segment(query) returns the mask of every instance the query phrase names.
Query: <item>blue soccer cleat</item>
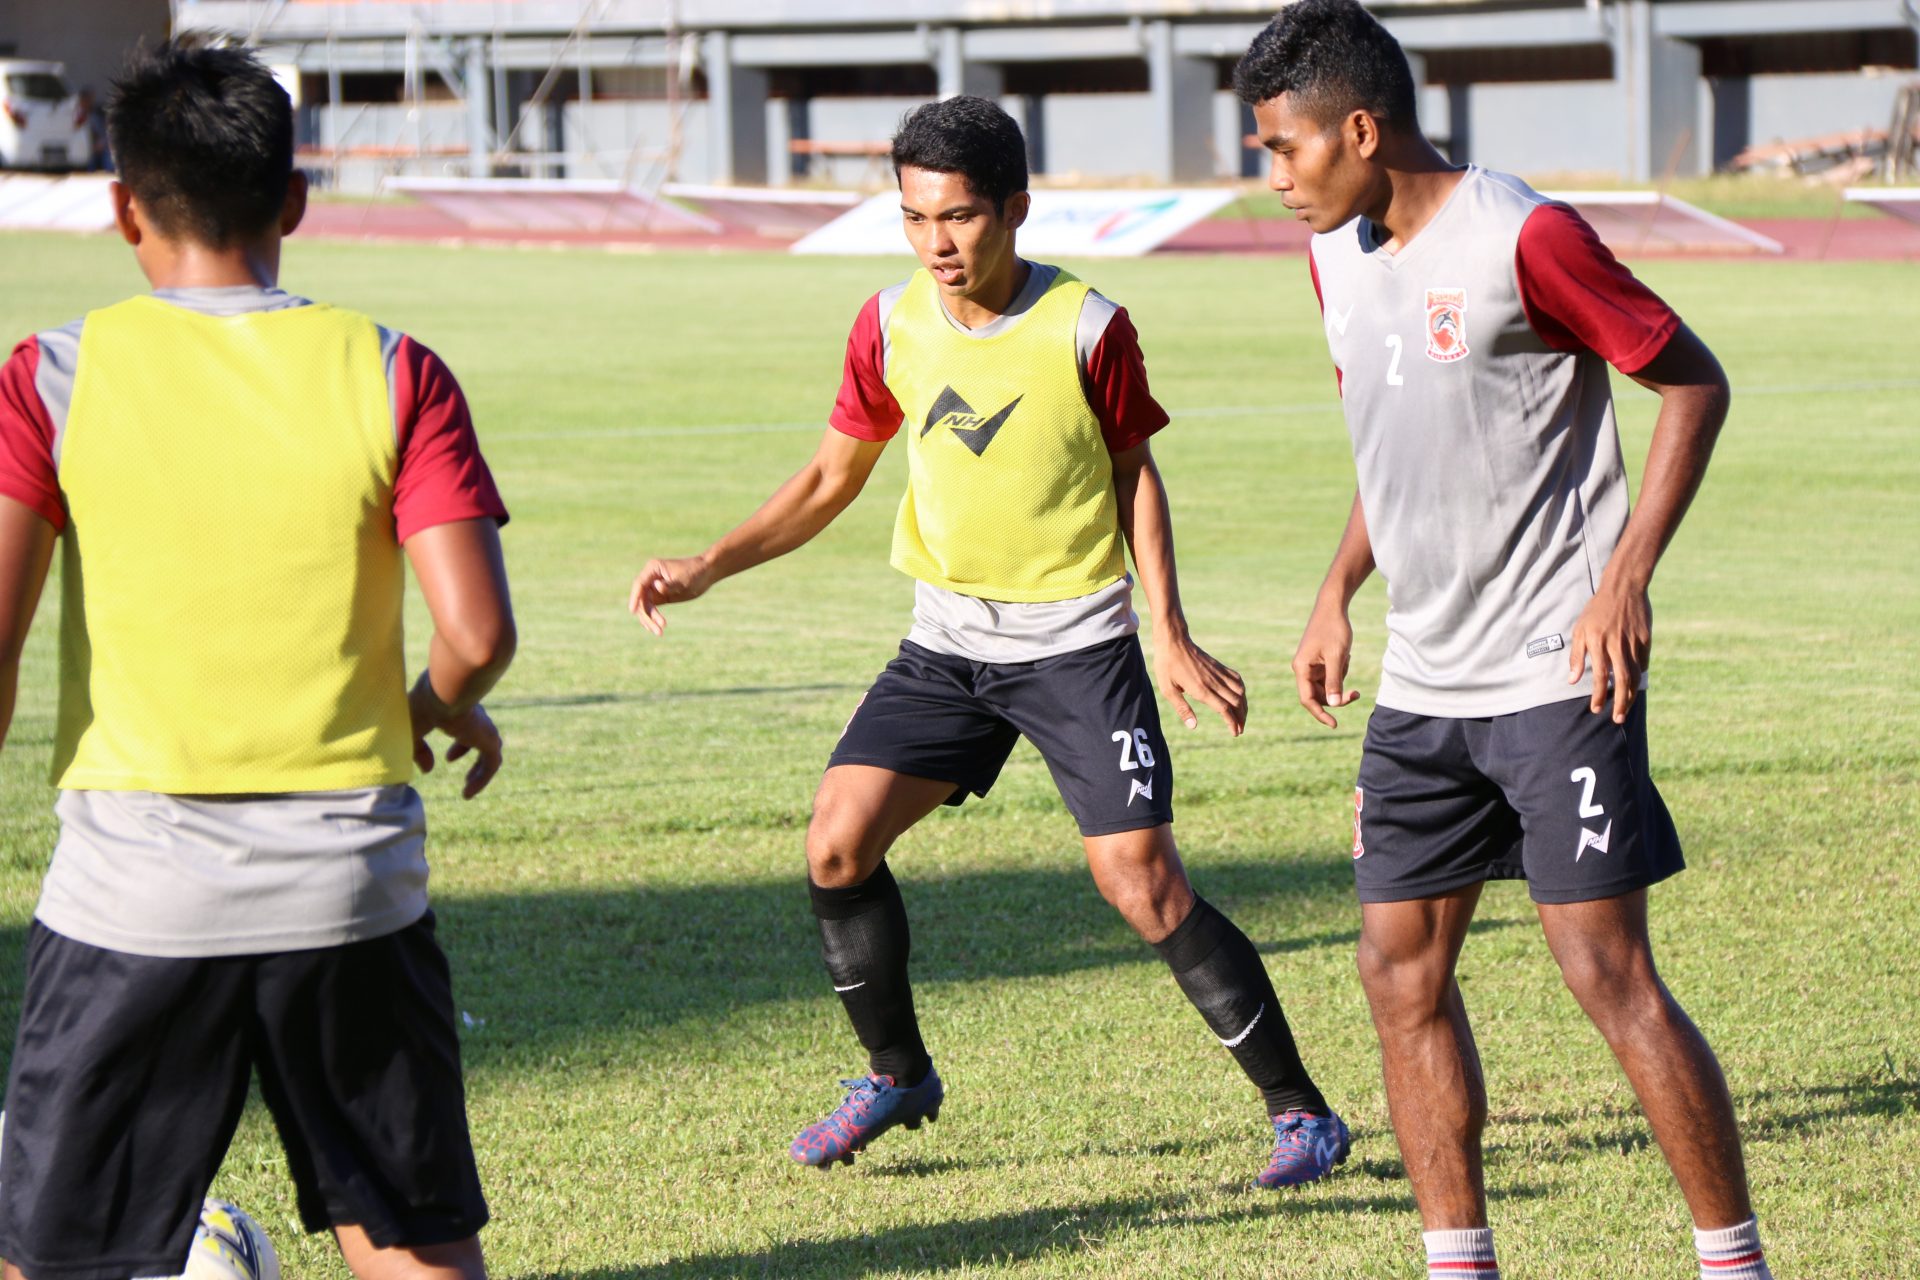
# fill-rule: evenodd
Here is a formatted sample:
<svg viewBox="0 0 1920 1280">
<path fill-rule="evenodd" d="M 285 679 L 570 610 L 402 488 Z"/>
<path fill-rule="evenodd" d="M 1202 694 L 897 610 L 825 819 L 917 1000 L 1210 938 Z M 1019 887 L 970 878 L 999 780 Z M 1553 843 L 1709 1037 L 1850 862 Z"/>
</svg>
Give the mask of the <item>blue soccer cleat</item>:
<svg viewBox="0 0 1920 1280">
<path fill-rule="evenodd" d="M 898 1087 L 891 1076 L 873 1075 L 839 1082 L 850 1091 L 840 1106 L 823 1121 L 806 1127 L 791 1143 L 789 1154 L 798 1163 L 824 1168 L 837 1161 L 851 1166 L 855 1154 L 871 1141 L 896 1125 L 917 1130 L 923 1121 L 937 1120 L 945 1091 L 937 1072 L 930 1065 L 926 1079 L 912 1088 Z"/>
<path fill-rule="evenodd" d="M 1294 1110 L 1272 1117 L 1276 1141 L 1268 1166 L 1257 1177 L 1258 1186 L 1271 1189 L 1305 1184 L 1323 1178 L 1348 1157 L 1351 1147 L 1350 1132 L 1338 1115 L 1317 1116 L 1303 1110 Z"/>
</svg>

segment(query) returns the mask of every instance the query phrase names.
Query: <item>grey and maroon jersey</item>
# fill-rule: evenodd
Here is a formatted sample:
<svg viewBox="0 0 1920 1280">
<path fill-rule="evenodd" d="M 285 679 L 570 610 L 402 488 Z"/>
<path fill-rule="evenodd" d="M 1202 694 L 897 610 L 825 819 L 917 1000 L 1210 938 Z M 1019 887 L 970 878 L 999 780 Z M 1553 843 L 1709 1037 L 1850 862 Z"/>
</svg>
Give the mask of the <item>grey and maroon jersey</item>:
<svg viewBox="0 0 1920 1280">
<path fill-rule="evenodd" d="M 1618 263 L 1578 215 L 1507 175 L 1470 166 L 1439 213 L 1396 254 L 1380 247 L 1386 235 L 1363 217 L 1313 239 L 1309 250 L 1327 338 L 1338 373 L 1373 557 L 1389 586 L 1388 638 L 1378 702 L 1403 711 L 1447 718 L 1501 715 L 1590 693 L 1590 685 L 1568 684 L 1566 644 L 1625 526 L 1629 502 L 1606 365 L 1635 373 L 1654 358 L 1679 328 L 1679 318 Z"/>
</svg>

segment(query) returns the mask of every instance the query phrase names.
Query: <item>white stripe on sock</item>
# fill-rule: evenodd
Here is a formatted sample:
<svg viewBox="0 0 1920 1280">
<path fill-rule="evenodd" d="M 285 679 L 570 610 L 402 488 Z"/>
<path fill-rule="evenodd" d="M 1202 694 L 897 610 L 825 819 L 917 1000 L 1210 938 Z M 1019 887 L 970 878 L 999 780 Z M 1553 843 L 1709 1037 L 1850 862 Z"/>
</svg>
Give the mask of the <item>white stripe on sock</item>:
<svg viewBox="0 0 1920 1280">
<path fill-rule="evenodd" d="M 1220 1042 L 1229 1049 L 1237 1047 L 1247 1038 L 1264 1013 L 1264 1004 L 1262 1004 L 1252 1019 L 1240 1033 L 1231 1039 L 1222 1038 Z"/>
</svg>

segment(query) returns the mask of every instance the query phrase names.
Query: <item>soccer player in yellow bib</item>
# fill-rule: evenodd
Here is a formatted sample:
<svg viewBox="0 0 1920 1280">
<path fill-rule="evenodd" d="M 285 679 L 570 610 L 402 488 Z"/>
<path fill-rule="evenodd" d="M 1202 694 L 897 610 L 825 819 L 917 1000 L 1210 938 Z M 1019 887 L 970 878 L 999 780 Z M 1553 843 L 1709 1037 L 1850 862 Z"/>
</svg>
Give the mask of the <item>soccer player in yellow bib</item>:
<svg viewBox="0 0 1920 1280">
<path fill-rule="evenodd" d="M 1275 1188 L 1319 1179 L 1346 1157 L 1350 1138 L 1303 1066 L 1273 988 L 1252 942 L 1190 887 L 1172 836 L 1172 766 L 1137 633 L 1126 549 L 1152 609 L 1158 684 L 1189 728 L 1197 724 L 1191 701 L 1212 708 L 1236 736 L 1247 714 L 1243 681 L 1191 640 L 1178 595 L 1168 503 L 1147 441 L 1168 419 L 1149 391 L 1137 337 L 1124 311 L 1063 270 L 1018 257 L 1015 236 L 1029 210 L 1025 142 L 1016 123 L 990 100 L 960 96 L 913 111 L 892 143 L 904 229 L 924 269 L 866 302 L 851 332 L 841 395 L 814 458 L 747 520 L 696 557 L 649 560 L 633 585 L 630 607 L 657 634 L 663 605 L 695 599 L 720 580 L 802 546 L 859 494 L 888 440 L 905 426 L 910 476 L 895 528 L 891 563 L 917 580 L 913 628 L 851 717 L 817 791 L 805 854 L 826 969 L 870 1061 L 831 1115 L 799 1133 L 789 1153 L 804 1165 L 843 1163 L 884 1131 L 937 1118 L 945 1091 L 918 1029 L 908 977 L 909 923 L 885 855 L 898 836 L 937 807 L 987 793 L 1020 734 L 1038 747 L 1079 827 L 1097 888 L 1167 961 L 1179 985 L 1261 1092 L 1275 1141 L 1259 1183 Z"/>
<path fill-rule="evenodd" d="M 515 637 L 497 526 L 506 518 L 457 383 L 432 351 L 368 318 L 278 289 L 281 243 L 305 211 L 306 182 L 294 169 L 292 103 L 266 67 L 244 50 L 174 43 L 134 53 L 107 109 L 120 180 L 112 188 L 117 225 L 154 290 L 22 341 L 0 372 L 0 735 L 11 718 L 21 651 L 57 544 L 61 557 L 61 690 L 54 758 L 61 832 L 34 913 L 0 1149 L 0 1246 L 8 1280 L 178 1275 L 255 1073 L 282 1138 L 306 1229 L 331 1232 L 361 1280 L 484 1280 L 479 1232 L 488 1215 L 469 1138 L 449 973 L 428 902 L 424 804 L 410 781 L 435 762 L 430 733 L 450 737 L 449 761 L 472 754 L 463 793 L 477 795 L 501 766 L 501 738 L 478 703 L 512 659 Z M 403 560 L 411 564 L 434 625 L 427 665 L 409 690 L 402 637 Z"/>
</svg>

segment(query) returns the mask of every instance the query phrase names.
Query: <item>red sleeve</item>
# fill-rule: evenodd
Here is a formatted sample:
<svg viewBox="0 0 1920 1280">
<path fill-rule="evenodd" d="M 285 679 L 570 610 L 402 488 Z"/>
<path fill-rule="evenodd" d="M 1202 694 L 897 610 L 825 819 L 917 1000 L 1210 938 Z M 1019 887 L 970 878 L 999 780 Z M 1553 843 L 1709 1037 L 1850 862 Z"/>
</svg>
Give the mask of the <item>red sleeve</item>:
<svg viewBox="0 0 1920 1280">
<path fill-rule="evenodd" d="M 1117 307 L 1088 357 L 1085 379 L 1089 404 L 1098 419 L 1108 451 L 1116 454 L 1138 446 L 1167 425 L 1170 416 L 1151 394 L 1137 332 L 1124 307 Z"/>
<path fill-rule="evenodd" d="M 1567 205 L 1547 204 L 1534 209 L 1523 225 L 1517 242 L 1515 266 L 1523 307 L 1533 330 L 1551 347 L 1562 352 L 1592 351 L 1628 375 L 1643 369 L 1665 346 L 1682 323 L 1674 311 L 1615 258 L 1584 219 Z"/>
<path fill-rule="evenodd" d="M 1324 318 L 1325 304 L 1317 269 L 1317 264 L 1309 247 L 1308 255 L 1311 278 L 1317 302 Z M 1335 363 L 1336 386 L 1338 391 L 1343 395 L 1344 391 L 1343 370 Z"/>
<path fill-rule="evenodd" d="M 830 420 L 830 426 L 853 438 L 869 441 L 890 441 L 903 422 L 903 412 L 884 380 L 883 336 L 879 321 L 879 299 L 877 294 L 863 306 L 849 335 L 842 383 Z"/>
<path fill-rule="evenodd" d="M 0 370 L 0 493 L 36 511 L 57 530 L 64 529 L 68 518 L 61 500 L 53 455 L 54 425 L 36 388 L 39 354 L 37 339 L 31 337 L 21 342 Z"/>
<path fill-rule="evenodd" d="M 395 485 L 394 510 L 397 537 L 402 543 L 424 528 L 460 520 L 489 517 L 504 525 L 509 516 L 482 455 L 466 400 L 450 370 L 431 350 L 402 335 L 397 346 L 393 371 L 400 463 Z"/>
</svg>

